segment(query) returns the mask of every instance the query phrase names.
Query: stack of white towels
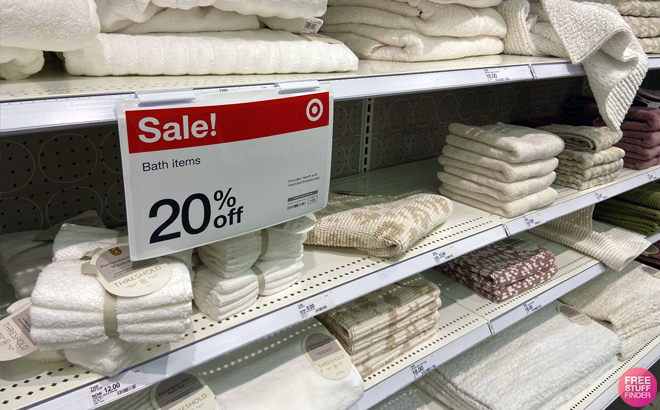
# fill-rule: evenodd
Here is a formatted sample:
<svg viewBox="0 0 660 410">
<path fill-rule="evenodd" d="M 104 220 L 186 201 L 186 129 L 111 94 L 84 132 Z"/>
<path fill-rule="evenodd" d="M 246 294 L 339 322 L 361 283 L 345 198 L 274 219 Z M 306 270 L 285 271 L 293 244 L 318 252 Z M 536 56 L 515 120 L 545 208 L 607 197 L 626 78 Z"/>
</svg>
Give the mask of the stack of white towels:
<svg viewBox="0 0 660 410">
<path fill-rule="evenodd" d="M 167 343 L 181 341 L 190 325 L 193 296 L 189 268 L 191 251 L 186 251 L 161 258 L 160 261 L 168 264 L 171 271 L 171 278 L 163 287 L 147 295 L 135 297 L 116 297 L 115 313 L 118 335 L 106 335 L 104 311 L 106 291 L 95 277 L 82 273 L 81 267 L 86 261 L 82 259 L 91 251 L 117 244 L 118 231 L 107 229 L 64 224 L 53 242 L 53 262 L 45 267 L 39 275 L 31 300 L 29 315 L 32 326 L 30 334 L 41 352 L 62 350 L 67 360 L 105 375 L 117 374 L 131 364 L 147 343 Z"/>
<path fill-rule="evenodd" d="M 437 174 L 442 184 L 439 189 L 440 193 L 452 199 L 483 210 L 506 217 L 512 218 L 549 205 L 557 198 L 557 192 L 550 187 L 556 176 L 554 171 L 558 164 L 557 156 L 564 148 L 564 142 L 557 136 L 548 132 L 524 127 L 499 123 L 480 127 L 453 123 L 449 127 L 449 134 L 439 160 L 443 167 L 443 171 Z"/>
<path fill-rule="evenodd" d="M 213 319 L 219 321 L 246 309 L 256 301 L 259 295 L 265 296 L 272 295 L 285 290 L 301 278 L 304 265 L 302 261 L 303 245 L 307 234 L 290 233 L 278 228 L 268 228 L 262 230 L 200 247 L 198 253 L 203 265 L 196 268 L 193 289 L 195 303 L 201 311 Z"/>
<path fill-rule="evenodd" d="M 328 0 L 329 7 L 323 18 L 322 32 L 342 41 L 362 59 L 411 62 L 446 60 L 472 56 L 500 54 L 504 48 L 503 38 L 506 34 L 506 25 L 502 17 L 493 7 L 498 5 L 501 0 L 417 0 L 413 1 L 395 0 Z"/>
</svg>

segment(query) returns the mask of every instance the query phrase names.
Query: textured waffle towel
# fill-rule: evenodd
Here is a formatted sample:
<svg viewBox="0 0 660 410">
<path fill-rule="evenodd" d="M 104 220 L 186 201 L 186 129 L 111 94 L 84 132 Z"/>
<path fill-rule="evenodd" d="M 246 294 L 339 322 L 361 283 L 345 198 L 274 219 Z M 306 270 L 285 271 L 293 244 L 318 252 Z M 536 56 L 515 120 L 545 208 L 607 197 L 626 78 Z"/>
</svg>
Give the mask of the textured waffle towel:
<svg viewBox="0 0 660 410">
<path fill-rule="evenodd" d="M 584 151 L 577 151 L 568 149 L 564 149 L 558 156 L 559 162 L 560 165 L 583 169 L 588 169 L 603 164 L 615 162 L 623 158 L 626 153 L 621 148 L 611 147 L 596 153 Z"/>
<path fill-rule="evenodd" d="M 660 37 L 655 37 L 653 38 L 645 38 L 639 39 L 639 41 L 645 53 L 660 53 Z"/>
<path fill-rule="evenodd" d="M 629 263 L 646 249 L 650 244 L 643 236 L 616 228 L 608 229 L 597 225 L 598 232 L 593 230 L 592 217 L 594 206 L 592 205 L 583 209 L 546 223 L 530 230 L 531 233 L 575 249 L 601 261 L 610 268 L 617 270 L 621 270 Z"/>
<path fill-rule="evenodd" d="M 553 125 L 539 127 L 539 129 L 553 133 L 563 139 L 566 148 L 579 151 L 584 151 L 599 152 L 611 147 L 615 143 L 621 139 L 622 135 L 622 131 L 613 131 L 606 127 L 576 126 L 555 124 Z"/>
<path fill-rule="evenodd" d="M 552 172 L 544 176 L 532 178 L 522 181 L 507 183 L 485 176 L 449 166 L 443 166 L 444 171 L 437 174 L 439 179 L 443 185 L 451 185 L 457 189 L 465 190 L 491 196 L 500 201 L 507 202 L 519 199 L 547 188 L 554 182 L 556 174 Z"/>
<path fill-rule="evenodd" d="M 553 409 L 568 400 L 592 382 L 604 371 L 616 362 L 615 356 L 622 346 L 614 333 L 594 322 L 588 325 L 578 325 L 557 312 L 557 302 L 550 305 L 516 323 L 500 333 L 442 365 L 415 383 L 431 396 L 458 409 L 508 410 Z M 524 369 L 524 378 L 520 374 L 520 369 Z"/>
<path fill-rule="evenodd" d="M 602 274 L 595 280 L 589 282 L 561 297 L 560 300 L 598 321 L 616 333 L 622 339 L 624 348 L 619 354 L 620 360 L 625 360 L 654 337 L 660 335 L 660 278 L 651 275 L 660 275 L 659 270 L 641 264 L 637 262 L 633 262 L 620 272 L 609 270 Z"/>
<path fill-rule="evenodd" d="M 596 0 L 595 2 L 614 6 L 622 16 L 633 16 L 656 17 L 660 16 L 660 3 L 655 0 Z"/>
<path fill-rule="evenodd" d="M 655 182 L 653 183 L 649 183 L 625 192 L 617 196 L 617 199 L 650 208 L 657 210 L 660 210 L 660 184 Z"/>
<path fill-rule="evenodd" d="M 407 251 L 419 240 L 435 228 L 445 222 L 453 210 L 453 205 L 451 201 L 439 195 L 425 194 L 415 194 L 393 202 L 381 203 L 388 199 L 350 196 L 335 196 L 330 198 L 325 209 L 315 214 L 317 218 L 317 224 L 308 234 L 305 244 L 356 248 L 370 255 L 381 257 L 392 257 L 400 255 Z M 376 205 L 360 206 L 376 202 L 381 202 Z"/>
<path fill-rule="evenodd" d="M 634 204 L 614 198 L 596 204 L 593 216 L 596 219 L 613 224 L 631 231 L 637 232 L 643 235 L 648 236 L 660 231 L 660 210 L 650 208 Z"/>
</svg>

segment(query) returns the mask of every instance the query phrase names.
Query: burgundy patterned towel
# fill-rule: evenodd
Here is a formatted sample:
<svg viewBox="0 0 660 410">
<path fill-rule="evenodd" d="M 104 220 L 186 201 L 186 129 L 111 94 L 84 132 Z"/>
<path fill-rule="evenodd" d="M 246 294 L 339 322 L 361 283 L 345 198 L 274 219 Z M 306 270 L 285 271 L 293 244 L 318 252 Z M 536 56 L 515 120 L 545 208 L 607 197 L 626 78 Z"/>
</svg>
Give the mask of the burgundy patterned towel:
<svg viewBox="0 0 660 410">
<path fill-rule="evenodd" d="M 635 259 L 646 265 L 651 266 L 657 269 L 660 269 L 660 241 L 655 243 Z"/>
<path fill-rule="evenodd" d="M 442 264 L 438 268 L 441 272 L 450 271 L 477 280 L 481 283 L 490 283 L 489 288 L 494 289 L 501 288 L 519 281 L 527 277 L 546 270 L 555 264 L 555 255 L 544 249 L 538 249 L 531 251 L 517 249 L 501 242 L 497 242 Z M 475 279 L 478 275 L 484 279 Z"/>
<path fill-rule="evenodd" d="M 638 145 L 645 148 L 652 148 L 660 145 L 660 131 L 647 132 L 643 131 L 624 130 L 622 139 L 619 141 L 622 142 Z"/>
<path fill-rule="evenodd" d="M 650 131 L 660 131 L 660 109 L 654 108 L 631 106 L 625 117 L 625 119 L 621 125 L 621 130 Z M 599 126 L 607 126 L 601 117 L 594 120 L 594 125 Z"/>
</svg>

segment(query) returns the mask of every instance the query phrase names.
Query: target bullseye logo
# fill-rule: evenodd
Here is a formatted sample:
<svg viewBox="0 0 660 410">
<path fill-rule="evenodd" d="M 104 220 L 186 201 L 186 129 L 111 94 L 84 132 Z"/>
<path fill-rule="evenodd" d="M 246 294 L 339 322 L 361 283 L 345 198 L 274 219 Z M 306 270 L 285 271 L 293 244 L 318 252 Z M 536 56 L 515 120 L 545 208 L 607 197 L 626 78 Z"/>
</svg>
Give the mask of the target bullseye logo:
<svg viewBox="0 0 660 410">
<path fill-rule="evenodd" d="M 323 106 L 320 100 L 315 98 L 315 99 L 310 100 L 307 106 L 306 111 L 307 118 L 311 121 L 316 121 L 321 118 L 323 111 Z"/>
</svg>

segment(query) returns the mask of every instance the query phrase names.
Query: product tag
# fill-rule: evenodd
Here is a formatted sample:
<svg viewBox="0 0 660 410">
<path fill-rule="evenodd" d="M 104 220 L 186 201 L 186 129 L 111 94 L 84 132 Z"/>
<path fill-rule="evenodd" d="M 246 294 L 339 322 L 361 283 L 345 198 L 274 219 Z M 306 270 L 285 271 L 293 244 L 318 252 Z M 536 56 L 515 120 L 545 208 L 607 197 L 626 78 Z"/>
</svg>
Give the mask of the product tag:
<svg viewBox="0 0 660 410">
<path fill-rule="evenodd" d="M 149 294 L 163 287 L 170 280 L 171 270 L 167 263 L 159 263 L 155 258 L 141 261 L 131 261 L 129 248 L 128 244 L 119 244 L 101 250 L 91 259 L 90 264 L 98 271 L 97 278 L 104 288 L 113 295 L 125 297 L 135 297 Z"/>
<path fill-rule="evenodd" d="M 435 263 L 437 264 L 441 264 L 454 258 L 453 247 L 449 245 L 437 250 L 433 251 L 431 254 Z"/>
<path fill-rule="evenodd" d="M 543 305 L 537 302 L 537 298 L 535 298 L 531 300 L 524 303 L 523 304 L 525 311 L 526 315 L 528 315 L 538 310 L 543 307 Z"/>
<path fill-rule="evenodd" d="M 302 348 L 305 355 L 315 370 L 322 376 L 328 379 L 337 380 L 345 378 L 350 372 L 352 367 L 352 363 L 350 357 L 336 339 L 330 335 L 323 333 L 311 333 L 303 338 L 302 343 Z"/>
<path fill-rule="evenodd" d="M 123 395 L 137 388 L 137 384 L 131 384 L 108 380 L 103 380 L 88 387 L 89 389 L 91 407 L 101 404 Z"/>
<path fill-rule="evenodd" d="M 590 325 L 594 321 L 590 317 L 586 315 L 567 305 L 560 304 L 558 307 L 558 311 L 564 316 L 568 319 L 577 324 L 584 326 Z"/>
<path fill-rule="evenodd" d="M 598 202 L 605 200 L 609 198 L 609 195 L 607 191 L 603 189 L 600 190 L 593 193 L 596 199 Z"/>
<path fill-rule="evenodd" d="M 32 304 L 28 303 L 23 308 L 0 321 L 0 361 L 7 361 L 19 358 L 38 350 L 36 343 L 30 337 L 31 324 L 29 320 L 29 308 Z"/>
<path fill-rule="evenodd" d="M 302 34 L 317 34 L 320 28 L 323 24 L 323 20 L 316 18 L 311 18 L 306 21 L 304 27 L 302 31 Z"/>
<path fill-rule="evenodd" d="M 329 44 L 344 44 L 340 41 L 323 35 L 317 34 L 303 34 L 305 33 L 301 34 L 301 35 L 311 41 L 321 42 Z"/>
<path fill-rule="evenodd" d="M 647 273 L 653 277 L 658 278 L 660 279 L 660 270 L 658 270 L 650 266 L 642 264 L 640 268 L 643 271 Z"/>
<path fill-rule="evenodd" d="M 181 373 L 162 382 L 153 387 L 151 391 L 151 402 L 155 409 L 166 410 L 174 409 L 175 410 L 185 409 L 190 410 L 215 410 L 215 395 L 207 385 L 199 378 L 194 375 L 186 373 Z"/>
<path fill-rule="evenodd" d="M 538 214 L 533 214 L 528 216 L 524 217 L 524 222 L 527 228 L 529 229 L 540 225 L 543 223 L 542 220 Z"/>
<path fill-rule="evenodd" d="M 431 363 L 433 355 L 431 354 L 424 359 L 413 364 L 409 367 L 414 380 L 417 380 L 434 370 L 436 368 L 436 364 Z"/>
<path fill-rule="evenodd" d="M 335 305 L 331 295 L 331 291 L 328 292 L 313 298 L 308 301 L 297 305 L 297 309 L 302 320 L 312 317 L 321 313 L 327 310 L 332 309 Z"/>
<path fill-rule="evenodd" d="M 647 256 L 659 253 L 660 251 L 656 246 L 652 245 L 651 246 L 647 248 L 643 253 L 642 251 L 642 255 Z"/>
<path fill-rule="evenodd" d="M 311 213 L 295 219 L 272 227 L 273 228 L 279 229 L 285 232 L 295 234 L 300 234 L 308 232 L 313 229 L 317 221 L 315 215 Z"/>
<path fill-rule="evenodd" d="M 488 82 L 500 82 L 509 81 L 510 79 L 509 75 L 506 72 L 506 68 L 492 68 L 484 69 L 484 73 L 486 78 Z"/>
</svg>

